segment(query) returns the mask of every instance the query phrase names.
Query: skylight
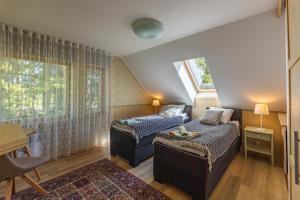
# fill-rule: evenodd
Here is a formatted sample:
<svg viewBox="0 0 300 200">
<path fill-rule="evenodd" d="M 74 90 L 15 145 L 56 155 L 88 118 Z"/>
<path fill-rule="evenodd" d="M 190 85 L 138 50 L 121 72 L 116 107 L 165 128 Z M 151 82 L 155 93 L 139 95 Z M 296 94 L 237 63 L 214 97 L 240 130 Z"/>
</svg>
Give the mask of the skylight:
<svg viewBox="0 0 300 200">
<path fill-rule="evenodd" d="M 183 70 L 186 72 L 185 77 L 182 77 L 182 73 L 178 73 L 182 81 L 186 88 L 187 85 L 186 83 L 187 77 L 190 81 L 189 88 L 186 89 L 190 90 L 191 84 L 197 93 L 206 92 L 214 92 L 215 90 L 214 84 L 210 73 L 209 70 L 205 57 L 201 57 L 199 58 L 194 58 L 192 59 L 175 62 L 174 65 L 177 71 L 178 72 L 182 71 Z"/>
</svg>

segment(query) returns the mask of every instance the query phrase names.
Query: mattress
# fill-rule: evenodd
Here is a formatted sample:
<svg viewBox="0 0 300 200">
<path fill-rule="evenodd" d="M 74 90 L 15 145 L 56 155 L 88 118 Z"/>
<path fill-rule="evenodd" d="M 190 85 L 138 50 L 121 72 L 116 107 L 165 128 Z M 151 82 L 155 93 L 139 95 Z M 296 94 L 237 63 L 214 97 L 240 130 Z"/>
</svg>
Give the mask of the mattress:
<svg viewBox="0 0 300 200">
<path fill-rule="evenodd" d="M 112 126 L 111 127 L 115 129 L 119 130 L 127 134 L 129 134 L 133 136 L 134 137 L 136 133 L 134 128 L 131 126 L 125 124 L 117 123 L 112 123 Z M 186 115 L 182 115 L 183 124 L 184 123 L 189 121 L 189 117 Z"/>
<path fill-rule="evenodd" d="M 154 142 L 159 142 L 173 147 L 177 149 L 182 150 L 193 153 L 202 157 L 207 157 L 208 159 L 210 169 L 217 158 L 221 157 L 228 149 L 233 142 L 239 137 L 239 124 L 236 122 L 230 122 L 226 124 L 222 124 L 215 126 L 201 124 L 198 118 L 186 124 L 184 124 L 185 128 L 189 131 L 195 132 L 199 132 L 201 136 L 191 139 L 187 140 L 183 139 L 183 140 L 174 139 L 167 134 L 171 131 L 178 130 L 178 126 L 164 131 L 159 132 L 155 137 Z"/>
</svg>

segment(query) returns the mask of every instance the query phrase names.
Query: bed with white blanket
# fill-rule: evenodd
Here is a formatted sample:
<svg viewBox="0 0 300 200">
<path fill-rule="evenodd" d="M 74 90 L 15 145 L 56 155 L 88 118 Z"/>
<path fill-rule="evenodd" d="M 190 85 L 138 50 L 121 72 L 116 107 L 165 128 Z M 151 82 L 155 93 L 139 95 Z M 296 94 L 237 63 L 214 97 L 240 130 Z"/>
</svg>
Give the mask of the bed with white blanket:
<svg viewBox="0 0 300 200">
<path fill-rule="evenodd" d="M 153 162 L 154 179 L 159 182 L 166 182 L 178 187 L 183 190 L 192 195 L 193 200 L 206 200 L 209 196 L 233 158 L 240 149 L 241 141 L 241 135 L 242 115 L 241 110 L 233 109 L 233 113 L 228 122 L 215 125 L 202 124 L 199 119 L 192 120 L 191 122 L 184 124 L 185 131 L 192 133 L 198 133 L 193 137 L 188 139 L 175 137 L 173 133 L 178 131 L 179 127 L 175 127 L 158 133 L 154 140 L 154 164 Z"/>
</svg>

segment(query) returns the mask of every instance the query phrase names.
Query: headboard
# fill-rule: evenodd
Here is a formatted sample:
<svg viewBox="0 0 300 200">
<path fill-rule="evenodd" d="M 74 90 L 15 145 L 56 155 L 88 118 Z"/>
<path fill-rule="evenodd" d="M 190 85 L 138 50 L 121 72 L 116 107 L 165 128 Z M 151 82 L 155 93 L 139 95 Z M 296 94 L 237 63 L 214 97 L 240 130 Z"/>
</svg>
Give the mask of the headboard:
<svg viewBox="0 0 300 200">
<path fill-rule="evenodd" d="M 240 128 L 240 134 L 242 134 L 242 111 L 241 109 L 229 108 L 233 110 L 234 110 L 234 111 L 231 118 L 232 122 L 233 120 L 238 121 L 239 121 L 239 126 L 240 124 L 239 130 Z M 228 107 L 223 107 L 226 108 Z"/>
<path fill-rule="evenodd" d="M 192 106 L 190 105 L 185 105 L 185 107 L 183 113 L 187 113 L 187 115 L 189 118 L 189 120 L 192 120 Z"/>
</svg>

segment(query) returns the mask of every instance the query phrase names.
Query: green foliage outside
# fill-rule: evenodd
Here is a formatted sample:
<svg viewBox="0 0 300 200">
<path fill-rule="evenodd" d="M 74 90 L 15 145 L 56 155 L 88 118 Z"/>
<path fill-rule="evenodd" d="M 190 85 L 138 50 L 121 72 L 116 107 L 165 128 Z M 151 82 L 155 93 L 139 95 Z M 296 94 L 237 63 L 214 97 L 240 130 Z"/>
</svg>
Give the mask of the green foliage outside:
<svg viewBox="0 0 300 200">
<path fill-rule="evenodd" d="M 71 80 L 67 80 L 68 68 L 65 66 L 25 60 L 9 59 L 0 59 L 0 121 L 19 119 L 36 118 L 64 116 L 66 113 L 67 108 L 71 106 L 72 100 L 67 102 L 67 92 L 71 92 Z M 98 70 L 87 68 L 85 72 L 85 79 L 75 80 L 74 86 L 82 88 L 86 92 L 78 91 L 81 95 L 75 96 L 77 104 L 79 110 L 84 110 L 86 109 L 92 112 L 98 112 L 100 107 L 100 89 L 101 71 Z"/>
<path fill-rule="evenodd" d="M 197 66 L 203 73 L 201 75 L 202 83 L 200 87 L 203 89 L 207 89 L 214 88 L 214 86 L 212 78 L 208 68 L 207 63 L 204 57 L 200 57 L 202 58 L 197 58 L 196 61 Z"/>
<path fill-rule="evenodd" d="M 49 116 L 64 115 L 65 111 L 66 85 L 66 67 L 64 66 L 47 64 L 39 62 L 13 59 L 0 59 L 0 95 L 1 99 L 0 104 L 0 121 L 15 119 L 27 118 Z"/>
</svg>

